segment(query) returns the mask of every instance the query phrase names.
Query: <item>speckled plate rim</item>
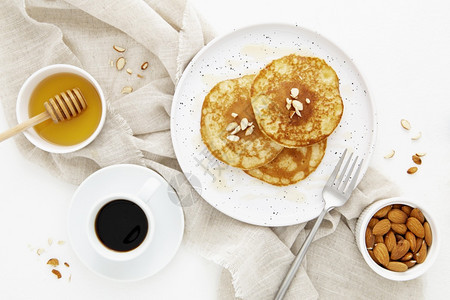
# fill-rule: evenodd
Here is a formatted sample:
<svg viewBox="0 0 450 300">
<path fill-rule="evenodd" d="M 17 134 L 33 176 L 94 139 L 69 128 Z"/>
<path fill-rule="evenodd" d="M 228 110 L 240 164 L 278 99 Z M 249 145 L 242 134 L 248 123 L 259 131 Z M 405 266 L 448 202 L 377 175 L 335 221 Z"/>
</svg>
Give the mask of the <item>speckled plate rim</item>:
<svg viewBox="0 0 450 300">
<path fill-rule="evenodd" d="M 273 219 L 267 219 L 267 214 L 252 213 L 248 214 L 242 213 L 242 209 L 229 209 L 229 207 L 222 205 L 225 201 L 222 199 L 213 198 L 204 192 L 209 189 L 202 186 L 202 180 L 195 176 L 198 170 L 192 169 L 183 156 L 183 153 L 189 152 L 189 155 L 195 155 L 195 151 L 191 153 L 183 145 L 180 141 L 181 137 L 177 130 L 188 123 L 189 120 L 179 118 L 177 112 L 183 99 L 183 90 L 185 82 L 193 76 L 192 71 L 194 67 L 207 53 L 211 52 L 213 47 L 225 40 L 244 33 L 265 28 L 272 30 L 281 28 L 284 30 L 297 30 L 311 36 L 315 36 L 315 39 L 323 41 L 342 56 L 354 69 L 358 78 L 358 83 L 364 88 L 364 93 L 367 100 L 366 104 L 371 112 L 371 122 L 369 122 L 371 127 L 371 134 L 368 142 L 367 150 L 362 154 L 364 161 L 358 181 L 359 183 L 367 170 L 375 145 L 377 134 L 377 128 L 378 122 L 376 108 L 369 92 L 369 86 L 362 75 L 361 68 L 356 66 L 353 60 L 339 47 L 334 42 L 314 31 L 297 25 L 284 23 L 264 23 L 243 27 L 221 36 L 215 38 L 204 47 L 195 55 L 186 68 L 178 81 L 174 95 L 171 111 L 171 136 L 175 152 L 181 168 L 191 184 L 194 188 L 207 202 L 220 211 L 225 214 L 240 221 L 255 225 L 266 226 L 286 226 L 298 224 L 313 219 L 319 215 L 324 204 L 322 198 L 315 195 L 314 199 L 306 199 L 315 203 L 314 210 L 304 206 L 300 212 L 303 215 L 293 218 L 292 216 Z M 327 152 L 323 160 L 331 155 L 335 156 L 335 161 L 327 166 L 329 172 L 323 180 L 324 184 L 340 154 L 347 146 L 344 142 L 341 148 Z M 239 77 L 230 74 L 229 78 Z M 225 168 L 230 167 L 223 164 Z M 266 186 L 269 184 L 261 183 Z M 239 199 L 245 202 L 245 199 Z M 329 137 L 333 137 L 334 133 Z M 228 200 L 232 199 L 228 196 Z"/>
</svg>

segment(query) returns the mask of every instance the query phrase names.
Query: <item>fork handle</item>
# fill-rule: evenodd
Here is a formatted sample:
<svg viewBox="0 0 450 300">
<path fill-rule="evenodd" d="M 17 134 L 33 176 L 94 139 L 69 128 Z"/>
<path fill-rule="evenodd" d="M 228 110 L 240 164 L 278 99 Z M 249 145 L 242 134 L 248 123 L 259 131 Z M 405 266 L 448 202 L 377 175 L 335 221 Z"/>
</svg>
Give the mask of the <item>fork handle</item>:
<svg viewBox="0 0 450 300">
<path fill-rule="evenodd" d="M 314 225 L 303 244 L 292 264 L 283 281 L 281 284 L 277 294 L 274 300 L 279 300 L 283 299 L 290 285 L 296 274 L 298 269 L 300 266 L 302 261 L 305 256 L 308 249 L 317 231 L 325 216 L 330 209 L 324 208 L 321 213 L 317 218 Z"/>
</svg>

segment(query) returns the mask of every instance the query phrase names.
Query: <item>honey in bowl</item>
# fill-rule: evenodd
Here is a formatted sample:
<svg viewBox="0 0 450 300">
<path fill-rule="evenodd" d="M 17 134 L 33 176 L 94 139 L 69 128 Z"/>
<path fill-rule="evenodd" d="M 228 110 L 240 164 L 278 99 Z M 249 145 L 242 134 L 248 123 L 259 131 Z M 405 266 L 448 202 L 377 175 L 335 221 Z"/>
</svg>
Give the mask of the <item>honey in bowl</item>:
<svg viewBox="0 0 450 300">
<path fill-rule="evenodd" d="M 51 143 L 63 146 L 70 146 L 78 144 L 89 138 L 95 131 L 100 123 L 102 111 L 102 105 L 99 94 L 93 85 L 87 79 L 72 73 L 67 72 L 54 74 L 41 81 L 32 92 L 29 103 L 28 112 L 30 118 L 39 114 L 45 111 L 44 103 L 56 95 L 67 90 L 78 87 L 81 91 L 87 103 L 87 109 L 74 118 L 61 122 L 55 123 L 50 119 L 34 126 L 36 133 L 45 140 Z"/>
</svg>

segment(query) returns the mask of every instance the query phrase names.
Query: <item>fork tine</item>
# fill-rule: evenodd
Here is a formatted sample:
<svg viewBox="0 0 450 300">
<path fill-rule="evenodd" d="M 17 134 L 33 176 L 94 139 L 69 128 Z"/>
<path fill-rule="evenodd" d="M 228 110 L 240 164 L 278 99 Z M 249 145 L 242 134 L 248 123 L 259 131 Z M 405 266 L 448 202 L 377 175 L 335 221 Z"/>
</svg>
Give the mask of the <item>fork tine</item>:
<svg viewBox="0 0 450 300">
<path fill-rule="evenodd" d="M 345 156 L 347 152 L 347 149 L 345 149 L 343 153 L 340 158 L 340 159 L 332 173 L 329 178 L 326 184 L 327 186 L 331 186 L 335 180 L 338 172 L 341 166 Z"/>
<path fill-rule="evenodd" d="M 353 162 L 351 166 L 349 171 L 347 172 L 347 176 L 345 178 L 342 182 L 342 186 L 339 189 L 339 191 L 344 192 L 344 191 L 346 187 L 350 177 L 354 178 L 352 176 L 352 175 L 354 168 L 358 159 L 358 155 Z M 350 158 L 348 162 L 347 161 L 346 167 L 347 167 L 350 161 L 351 157 Z M 347 171 L 344 168 L 343 173 Z"/>
<path fill-rule="evenodd" d="M 342 183 L 347 170 L 348 170 L 348 167 L 353 156 L 353 152 L 352 152 L 346 162 L 340 174 L 339 178 L 335 181 L 336 187 L 338 190 L 341 185 L 341 183 Z M 344 184 L 344 186 L 343 189 L 345 186 Z"/>
<path fill-rule="evenodd" d="M 355 173 L 351 180 L 347 189 L 345 192 L 346 195 L 349 196 L 351 194 L 355 187 L 357 182 L 362 165 L 364 161 L 362 158 Z"/>
</svg>

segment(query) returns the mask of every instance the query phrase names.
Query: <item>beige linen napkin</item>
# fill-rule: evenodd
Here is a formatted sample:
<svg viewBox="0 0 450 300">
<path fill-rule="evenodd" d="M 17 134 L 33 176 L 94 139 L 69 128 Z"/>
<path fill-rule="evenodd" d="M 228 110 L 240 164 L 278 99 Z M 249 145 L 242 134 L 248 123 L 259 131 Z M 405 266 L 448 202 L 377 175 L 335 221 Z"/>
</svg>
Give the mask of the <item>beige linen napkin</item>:
<svg viewBox="0 0 450 300">
<path fill-rule="evenodd" d="M 225 267 L 218 291 L 221 299 L 272 299 L 292 260 L 302 243 L 311 225 L 307 224 L 272 229 L 246 224 L 227 217 L 207 204 L 190 186 L 180 171 L 171 143 L 169 123 L 172 96 L 177 79 L 192 56 L 211 39 L 212 34 L 201 18 L 185 0 L 123 0 L 119 1 L 99 0 L 95 1 L 77 0 L 35 0 L 23 1 L 5 0 L 0 11 L 0 35 L 2 42 L 0 46 L 0 98 L 9 125 L 15 125 L 15 103 L 18 92 L 25 79 L 40 67 L 55 63 L 66 63 L 82 67 L 94 76 L 103 88 L 108 103 L 106 124 L 97 139 L 84 149 L 70 154 L 49 154 L 34 147 L 22 136 L 15 137 L 18 148 L 26 157 L 44 166 L 57 176 L 73 183 L 79 183 L 94 171 L 109 165 L 121 163 L 139 164 L 154 169 L 167 179 L 177 191 L 183 204 L 185 216 L 185 245 L 210 260 Z M 420 279 L 409 282 L 391 282 L 380 277 L 369 269 L 356 247 L 353 234 L 356 219 L 363 208 L 372 201 L 394 195 L 391 184 L 375 171 L 369 170 L 363 181 L 345 206 L 327 215 L 307 256 L 287 295 L 287 299 L 344 298 L 386 299 L 399 296 L 416 299 L 421 297 L 422 287 Z M 127 67 L 136 72 L 131 76 L 110 66 L 109 61 L 118 57 L 111 45 L 126 46 Z M 123 96 L 120 91 L 124 85 L 132 86 L 135 92 Z M 138 70 L 145 60 L 151 66 L 145 71 Z M 135 77 L 137 71 L 145 78 Z"/>
</svg>

